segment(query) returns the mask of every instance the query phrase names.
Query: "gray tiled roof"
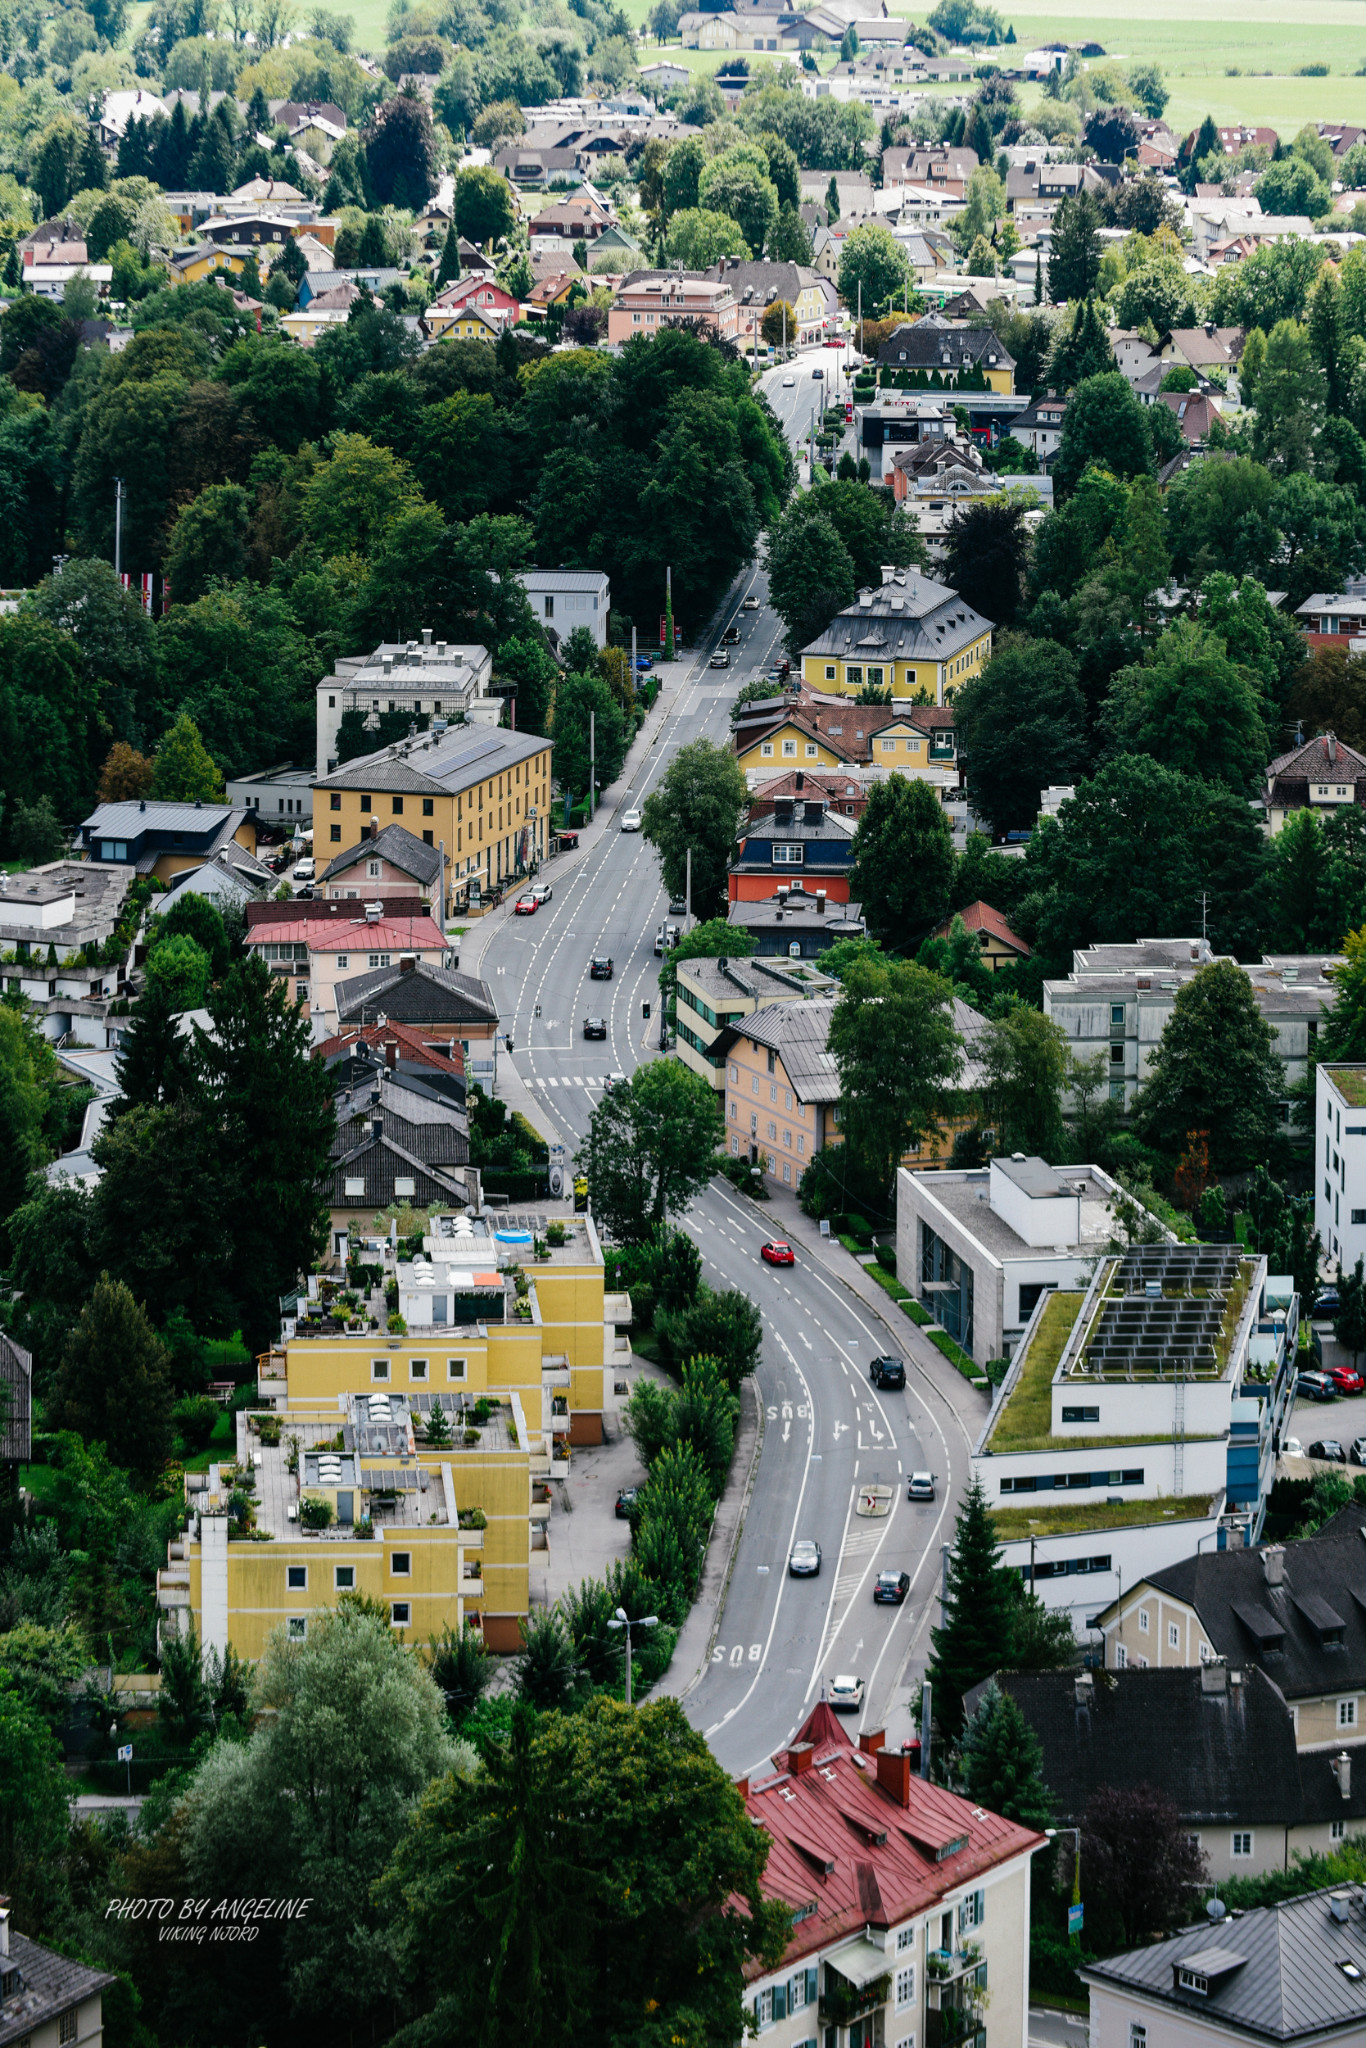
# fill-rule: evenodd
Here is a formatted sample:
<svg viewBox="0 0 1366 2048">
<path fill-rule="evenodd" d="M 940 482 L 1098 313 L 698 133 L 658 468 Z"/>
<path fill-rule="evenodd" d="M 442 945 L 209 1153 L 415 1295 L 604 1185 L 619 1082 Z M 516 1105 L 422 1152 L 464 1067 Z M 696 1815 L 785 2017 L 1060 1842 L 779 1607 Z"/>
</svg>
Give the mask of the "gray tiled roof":
<svg viewBox="0 0 1366 2048">
<path fill-rule="evenodd" d="M 129 839 L 147 831 L 207 831 L 215 823 L 231 818 L 239 825 L 246 813 L 223 805 L 201 805 L 185 802 L 149 801 L 134 800 L 100 803 L 82 823 L 82 829 L 102 837 Z"/>
<path fill-rule="evenodd" d="M 440 851 L 399 825 L 389 824 L 375 835 L 336 855 L 323 872 L 320 881 L 325 882 L 342 874 L 363 860 L 379 857 L 429 886 L 436 883 L 440 873 L 441 861 Z"/>
<path fill-rule="evenodd" d="M 356 1206 L 383 1208 L 400 1198 L 422 1208 L 464 1197 L 464 1180 L 453 1164 L 429 1165 L 384 1135 L 369 1140 L 335 1161 L 328 1205 L 335 1209 Z M 412 1178 L 414 1185 L 413 1194 L 396 1197 L 395 1183 L 398 1178 Z M 347 1179 L 359 1179 L 364 1183 L 360 1193 L 346 1193 Z"/>
<path fill-rule="evenodd" d="M 992 629 L 992 623 L 976 613 L 954 590 L 909 568 L 875 590 L 861 590 L 856 602 L 837 615 L 825 632 L 801 650 L 802 657 L 832 657 L 876 663 L 897 660 L 948 660 Z"/>
<path fill-rule="evenodd" d="M 449 1105 L 445 1117 L 435 1114 L 411 1120 L 390 1107 L 386 1088 L 385 1099 L 376 1110 L 368 1105 L 353 1105 L 340 1123 L 333 1145 L 333 1157 L 337 1162 L 361 1153 L 373 1142 L 372 1124 L 377 1116 L 382 1125 L 382 1135 L 408 1155 L 431 1167 L 466 1165 L 469 1155 L 466 1114 Z M 434 1104 L 423 1104 L 424 1108 L 436 1109 Z"/>
<path fill-rule="evenodd" d="M 418 961 L 409 971 L 397 966 L 373 970 L 336 984 L 337 1015 L 340 1024 L 374 1021 L 381 1013 L 402 1022 L 436 1024 L 497 1022 L 498 1012 L 489 985 L 478 978 Z"/>
<path fill-rule="evenodd" d="M 836 1000 L 822 997 L 811 1001 L 773 1005 L 755 1012 L 723 1035 L 725 1047 L 745 1038 L 776 1052 L 792 1087 L 802 1102 L 834 1102 L 840 1098 L 840 1082 L 833 1055 L 827 1049 L 829 1029 Z M 720 1038 L 713 1051 L 724 1049 Z"/>
<path fill-rule="evenodd" d="M 10 1928 L 10 1962 L 21 1974 L 21 1988 L 0 2004 L 0 2046 L 22 2040 L 43 2027 L 53 2026 L 60 2016 L 115 1983 L 113 1975 L 60 1955 Z"/>
<path fill-rule="evenodd" d="M 1330 1913 L 1330 1893 L 1321 1890 L 1211 1926 L 1207 1921 L 1158 1944 L 1085 1966 L 1082 1978 L 1104 1988 L 1127 1989 L 1186 2013 L 1199 2025 L 1273 2042 L 1294 2042 L 1329 2033 L 1359 2039 L 1366 2020 L 1366 1926 L 1360 1904 L 1353 1901 L 1344 1924 Z M 1179 1991 L 1176 1979 L 1183 1962 L 1195 1970 L 1212 1949 L 1220 1953 L 1204 1994 Z M 1354 1977 L 1342 1968 L 1344 1961 L 1354 1965 Z"/>
<path fill-rule="evenodd" d="M 1012 369 L 1016 361 L 988 326 L 951 326 L 934 320 L 932 315 L 910 326 L 899 327 L 878 350 L 878 362 L 886 366 L 939 370 L 981 366 L 985 360 L 991 368 Z"/>
<path fill-rule="evenodd" d="M 441 736 L 422 736 L 353 760 L 313 786 L 323 789 L 375 790 L 448 795 L 465 791 L 549 748 L 551 742 L 538 736 L 485 727 L 460 726 Z"/>
</svg>

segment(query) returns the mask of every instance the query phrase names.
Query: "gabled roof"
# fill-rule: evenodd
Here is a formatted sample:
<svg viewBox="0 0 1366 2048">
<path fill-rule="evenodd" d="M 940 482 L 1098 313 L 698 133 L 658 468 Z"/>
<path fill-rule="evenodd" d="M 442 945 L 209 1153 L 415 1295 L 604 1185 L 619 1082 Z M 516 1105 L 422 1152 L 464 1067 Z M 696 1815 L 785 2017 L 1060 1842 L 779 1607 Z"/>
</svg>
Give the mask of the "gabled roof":
<svg viewBox="0 0 1366 2048">
<path fill-rule="evenodd" d="M 979 900 L 952 914 L 937 928 L 936 936 L 947 937 L 955 915 L 960 916 L 968 932 L 984 932 L 1024 958 L 1031 957 L 1031 947 L 1014 932 L 1003 915 L 985 901 Z"/>
<path fill-rule="evenodd" d="M 975 367 L 986 361 L 989 368 L 1013 369 L 1016 361 L 989 326 L 949 325 L 930 314 L 914 324 L 899 326 L 878 351 L 878 363 L 915 369 L 933 369 Z"/>
<path fill-rule="evenodd" d="M 444 951 L 449 943 L 437 924 L 420 906 L 419 899 L 413 897 L 413 914 L 368 921 L 359 902 L 344 906 L 362 914 L 346 919 L 308 917 L 305 913 L 288 922 L 258 922 L 249 927 L 247 942 L 253 946 L 283 942 L 306 944 L 310 954 L 359 954 L 368 950 L 398 953 Z"/>
<path fill-rule="evenodd" d="M 463 1076 L 463 1057 L 460 1047 L 442 1040 L 437 1048 L 427 1045 L 420 1030 L 391 1019 L 382 1024 L 375 1023 L 349 1029 L 326 1039 L 311 1047 L 311 1056 L 329 1063 L 342 1057 L 358 1046 L 394 1052 L 395 1059 L 386 1063 L 393 1067 L 409 1062 L 424 1068 L 435 1068 L 440 1074 Z"/>
<path fill-rule="evenodd" d="M 955 591 L 909 568 L 876 589 L 861 590 L 855 602 L 835 617 L 824 633 L 801 650 L 802 657 L 837 657 L 883 665 L 894 660 L 947 660 L 992 630 L 991 622 L 981 617 Z"/>
<path fill-rule="evenodd" d="M 370 1023 L 382 1015 L 413 1024 L 497 1024 L 498 1011 L 488 984 L 472 976 L 419 961 L 410 970 L 398 966 L 374 970 L 339 983 L 336 988 L 337 1016 L 342 1023 Z"/>
<path fill-rule="evenodd" d="M 788 1962 L 830 1949 L 832 1942 L 903 1923 L 978 1877 L 1044 1845 L 1042 1836 L 910 1774 L 908 1757 L 884 1754 L 880 1768 L 881 1735 L 864 1736 L 871 1749 L 855 1749 L 825 1702 L 820 1702 L 779 1759 L 778 1774 L 742 1784 L 749 1817 L 764 1827 L 773 1842 L 762 1884 L 765 1893 L 799 1908 L 815 1906 L 797 1925 L 784 1957 Z M 762 1965 L 749 1966 L 750 1979 L 765 1974 Z"/>
<path fill-rule="evenodd" d="M 44 2027 L 54 2027 L 60 2016 L 72 2012 L 81 2002 L 103 1992 L 117 1981 L 112 1975 L 66 1957 L 29 1939 L 11 1927 L 9 1965 L 18 1971 L 19 1987 L 0 2004 L 0 2044 L 22 2041 Z"/>
<path fill-rule="evenodd" d="M 722 1052 L 743 1038 L 775 1051 L 793 1089 L 801 1102 L 835 1102 L 840 1097 L 840 1083 L 834 1057 L 827 1049 L 829 1029 L 835 1006 L 835 998 L 820 998 L 811 1001 L 773 1005 L 748 1015 L 742 1022 L 719 1035 L 712 1048 L 713 1054 Z"/>
<path fill-rule="evenodd" d="M 372 837 L 366 837 L 358 844 L 336 855 L 319 878 L 325 882 L 346 872 L 361 861 L 378 857 L 427 886 L 434 886 L 440 874 L 441 852 L 397 824 L 389 824 Z"/>
<path fill-rule="evenodd" d="M 335 1209 L 358 1204 L 382 1208 L 394 1200 L 396 1179 L 413 1179 L 413 1192 L 402 1197 L 420 1207 L 430 1207 L 433 1202 L 464 1201 L 464 1182 L 453 1166 L 432 1166 L 386 1135 L 366 1137 L 345 1155 L 334 1159 L 329 1206 Z M 363 1181 L 363 1189 L 348 1194 L 345 1187 L 348 1179 Z"/>
<path fill-rule="evenodd" d="M 1268 764 L 1267 779 L 1273 801 L 1278 790 L 1288 795 L 1294 793 L 1294 786 L 1302 783 L 1306 796 L 1309 782 L 1366 785 L 1366 756 L 1330 734 L 1321 734 Z"/>
<path fill-rule="evenodd" d="M 1232 2032 L 1262 2042 L 1290 2043 L 1324 2035 L 1345 2039 L 1359 2038 L 1366 2019 L 1366 1926 L 1359 1903 L 1350 1903 L 1342 1923 L 1330 1911 L 1330 1893 L 1323 1891 L 1243 1913 L 1237 1920 L 1200 1924 L 1156 1945 L 1083 1966 L 1082 1979 L 1107 1989 L 1129 1990 L 1188 2015 L 1196 2024 L 1187 2031 Z M 1198 1994 L 1180 1989 L 1177 1977 L 1183 1965 L 1203 1977 L 1207 1990 Z"/>
</svg>

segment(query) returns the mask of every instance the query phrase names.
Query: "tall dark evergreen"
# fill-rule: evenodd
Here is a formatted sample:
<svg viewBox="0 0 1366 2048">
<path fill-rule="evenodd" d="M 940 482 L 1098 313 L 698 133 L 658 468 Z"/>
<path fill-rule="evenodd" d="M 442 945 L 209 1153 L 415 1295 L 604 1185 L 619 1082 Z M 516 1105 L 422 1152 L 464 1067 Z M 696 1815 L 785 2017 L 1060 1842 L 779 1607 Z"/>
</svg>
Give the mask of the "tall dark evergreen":
<svg viewBox="0 0 1366 2048">
<path fill-rule="evenodd" d="M 1052 1820 L 1053 1800 L 1043 1778 L 1043 1758 L 1041 1742 L 1010 1692 L 993 1680 L 988 1686 L 964 1732 L 961 1765 L 966 1794 L 977 1803 L 1023 1826 L 1042 1829 Z"/>
<path fill-rule="evenodd" d="M 958 1511 L 953 1548 L 949 1560 L 942 1624 L 931 1631 L 933 1649 L 927 1675 L 932 1685 L 934 1715 L 945 1735 L 956 1737 L 963 1725 L 965 1692 L 1009 1663 L 1016 1596 L 1014 1574 L 1002 1563 L 1002 1553 L 980 1478 L 974 1476 Z"/>
<path fill-rule="evenodd" d="M 438 290 L 460 277 L 459 238 L 453 222 L 447 229 L 436 280 Z"/>
<path fill-rule="evenodd" d="M 1099 235 L 1101 217 L 1097 203 L 1090 193 L 1084 191 L 1063 199 L 1056 214 L 1048 270 L 1048 296 L 1055 304 L 1084 299 L 1095 290 L 1101 255 Z"/>
<path fill-rule="evenodd" d="M 136 1004 L 129 1028 L 122 1036 L 114 1069 L 121 1089 L 117 1109 L 157 1105 L 184 1096 L 194 1088 L 194 1065 L 191 1046 L 180 1026 L 167 989 L 153 982 Z"/>
</svg>

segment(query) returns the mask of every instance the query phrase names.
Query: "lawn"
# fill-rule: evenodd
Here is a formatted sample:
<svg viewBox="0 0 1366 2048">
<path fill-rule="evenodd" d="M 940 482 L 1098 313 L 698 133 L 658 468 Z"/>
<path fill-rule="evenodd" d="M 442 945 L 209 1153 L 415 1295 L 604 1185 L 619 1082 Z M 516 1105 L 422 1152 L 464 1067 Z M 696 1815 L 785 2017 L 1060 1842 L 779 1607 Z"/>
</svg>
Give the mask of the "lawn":
<svg viewBox="0 0 1366 2048">
<path fill-rule="evenodd" d="M 1354 1108 L 1366 1107 L 1366 1070 L 1343 1066 L 1332 1066 L 1325 1070 L 1330 1076 L 1347 1103 Z"/>
<path fill-rule="evenodd" d="M 1021 1375 L 998 1417 L 989 1448 L 997 1452 L 1051 1448 L 1058 1440 L 1051 1435 L 1051 1386 L 1060 1358 L 1084 1298 L 1080 1292 L 1058 1292 L 1051 1294 L 1029 1346 Z"/>
<path fill-rule="evenodd" d="M 1191 1497 L 1169 1497 L 1129 1500 L 1119 1503 L 1070 1504 L 1053 1507 L 991 1509 L 997 1536 L 1004 1541 L 1157 1524 L 1166 1519 L 1200 1519 L 1212 1513 L 1214 1497 L 1204 1494 Z"/>
</svg>

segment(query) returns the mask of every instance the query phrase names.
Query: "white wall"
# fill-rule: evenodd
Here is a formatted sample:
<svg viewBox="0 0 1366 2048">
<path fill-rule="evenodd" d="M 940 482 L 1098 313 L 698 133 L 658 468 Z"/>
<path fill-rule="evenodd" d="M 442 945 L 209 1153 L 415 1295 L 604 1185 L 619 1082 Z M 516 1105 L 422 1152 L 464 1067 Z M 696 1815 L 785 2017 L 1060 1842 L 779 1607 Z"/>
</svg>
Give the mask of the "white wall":
<svg viewBox="0 0 1366 2048">
<path fill-rule="evenodd" d="M 1358 1257 L 1366 1256 L 1366 1108 L 1353 1110 L 1321 1064 L 1316 1070 L 1316 1104 L 1314 1170 L 1315 1223 L 1329 1264 L 1339 1261 L 1345 1270 L 1353 1267 Z"/>
</svg>

